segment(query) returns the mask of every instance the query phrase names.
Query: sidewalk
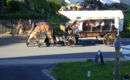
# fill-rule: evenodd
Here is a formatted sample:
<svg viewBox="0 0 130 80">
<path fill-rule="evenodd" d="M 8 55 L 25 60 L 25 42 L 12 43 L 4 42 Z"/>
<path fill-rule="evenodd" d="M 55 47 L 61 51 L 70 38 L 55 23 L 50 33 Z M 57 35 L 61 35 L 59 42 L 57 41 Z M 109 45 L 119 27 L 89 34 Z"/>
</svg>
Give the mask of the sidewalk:
<svg viewBox="0 0 130 80">
<path fill-rule="evenodd" d="M 65 62 L 80 62 L 85 61 L 89 59 L 95 60 L 93 59 L 95 58 L 73 58 L 75 59 L 71 58 L 69 59 L 22 59 L 16 60 L 18 59 L 14 60 L 0 60 L 0 66 L 4 66 L 5 64 L 5 66 L 10 65 L 8 66 L 13 66 L 16 65 L 14 66 L 25 65 L 34 65 L 47 64 L 53 64 Z M 105 61 L 110 61 L 114 60 L 114 58 L 104 58 Z M 119 59 L 122 61 L 128 61 L 126 59 L 122 58 Z"/>
</svg>

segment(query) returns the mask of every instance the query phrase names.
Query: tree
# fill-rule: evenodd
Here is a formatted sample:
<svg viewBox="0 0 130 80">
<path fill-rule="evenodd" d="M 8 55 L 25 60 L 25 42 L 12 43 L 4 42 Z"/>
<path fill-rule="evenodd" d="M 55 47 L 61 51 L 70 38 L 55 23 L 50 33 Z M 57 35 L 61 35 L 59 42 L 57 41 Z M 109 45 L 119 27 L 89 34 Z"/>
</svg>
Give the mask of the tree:
<svg viewBox="0 0 130 80">
<path fill-rule="evenodd" d="M 0 0 L 0 13 L 3 13 L 4 9 L 4 0 Z"/>
<path fill-rule="evenodd" d="M 19 2 L 24 2 L 24 0 L 19 0 Z"/>
<path fill-rule="evenodd" d="M 32 11 L 34 8 L 34 6 L 32 4 L 32 0 L 25 0 L 25 3 L 28 4 L 29 7 Z"/>
</svg>

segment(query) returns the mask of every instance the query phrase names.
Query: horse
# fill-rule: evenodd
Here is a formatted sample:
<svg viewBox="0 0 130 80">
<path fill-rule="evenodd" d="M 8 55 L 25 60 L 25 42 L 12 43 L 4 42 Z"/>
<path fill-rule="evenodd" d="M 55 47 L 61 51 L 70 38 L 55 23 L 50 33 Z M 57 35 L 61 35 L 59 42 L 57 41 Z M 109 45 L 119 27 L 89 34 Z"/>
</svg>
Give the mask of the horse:
<svg viewBox="0 0 130 80">
<path fill-rule="evenodd" d="M 19 34 L 21 34 L 26 33 L 27 37 L 28 37 L 33 30 L 34 28 L 34 24 L 31 23 L 31 20 L 23 20 L 21 18 L 18 22 L 17 29 L 19 29 Z"/>
<path fill-rule="evenodd" d="M 19 34 L 23 33 L 24 31 L 26 34 L 28 39 L 27 40 L 26 45 L 28 46 L 30 42 L 30 40 L 34 37 L 36 41 L 36 42 L 38 45 L 39 48 L 41 44 L 40 42 L 39 44 L 39 40 L 38 35 L 42 34 L 42 33 L 46 35 L 46 40 L 45 38 L 46 46 L 49 46 L 49 39 L 51 43 L 53 43 L 54 46 L 55 44 L 55 39 L 53 33 L 54 35 L 53 31 L 53 27 L 49 24 L 45 22 L 41 22 L 33 23 L 35 22 L 31 23 L 31 20 L 28 21 L 20 20 L 19 19 L 17 27 L 19 30 Z"/>
</svg>

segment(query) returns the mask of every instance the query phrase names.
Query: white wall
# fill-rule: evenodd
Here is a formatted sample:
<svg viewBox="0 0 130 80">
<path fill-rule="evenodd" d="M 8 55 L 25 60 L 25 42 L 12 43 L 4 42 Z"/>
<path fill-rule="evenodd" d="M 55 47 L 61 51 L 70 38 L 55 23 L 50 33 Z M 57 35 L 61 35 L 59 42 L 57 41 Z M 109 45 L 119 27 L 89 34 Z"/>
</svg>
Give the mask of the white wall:
<svg viewBox="0 0 130 80">
<path fill-rule="evenodd" d="M 120 0 L 99 0 L 104 4 L 108 4 L 109 5 L 113 3 L 120 3 Z"/>
<path fill-rule="evenodd" d="M 78 2 L 84 2 L 86 0 L 72 0 L 72 4 L 74 4 Z"/>
<path fill-rule="evenodd" d="M 109 4 L 116 3 L 120 3 L 120 0 L 99 0 L 104 4 Z M 69 4 L 71 4 L 69 3 L 74 4 L 78 2 L 84 2 L 86 0 L 64 0 L 62 1 Z"/>
<path fill-rule="evenodd" d="M 68 4 L 71 4 L 69 3 L 74 4 L 78 2 L 84 2 L 86 0 L 64 0 L 62 1 Z"/>
</svg>

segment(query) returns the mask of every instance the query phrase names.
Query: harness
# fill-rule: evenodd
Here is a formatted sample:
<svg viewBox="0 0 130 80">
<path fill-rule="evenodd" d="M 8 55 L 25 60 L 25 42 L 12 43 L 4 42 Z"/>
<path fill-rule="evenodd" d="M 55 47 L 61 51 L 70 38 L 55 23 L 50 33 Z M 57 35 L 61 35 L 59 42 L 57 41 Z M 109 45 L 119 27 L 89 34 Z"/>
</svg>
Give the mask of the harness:
<svg viewBox="0 0 130 80">
<path fill-rule="evenodd" d="M 45 32 L 44 32 L 47 38 L 48 34 L 48 33 L 45 27 L 44 28 Z M 43 24 L 43 26 L 44 26 L 44 25 Z"/>
<path fill-rule="evenodd" d="M 32 23 L 31 34 L 32 32 L 33 31 L 35 26 L 34 22 Z"/>
<path fill-rule="evenodd" d="M 34 29 L 35 29 L 35 25 L 34 22 L 30 25 L 32 26 L 30 31 L 28 35 L 29 35 L 33 32 L 35 32 Z"/>
</svg>

